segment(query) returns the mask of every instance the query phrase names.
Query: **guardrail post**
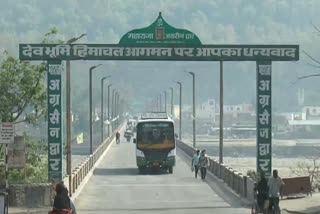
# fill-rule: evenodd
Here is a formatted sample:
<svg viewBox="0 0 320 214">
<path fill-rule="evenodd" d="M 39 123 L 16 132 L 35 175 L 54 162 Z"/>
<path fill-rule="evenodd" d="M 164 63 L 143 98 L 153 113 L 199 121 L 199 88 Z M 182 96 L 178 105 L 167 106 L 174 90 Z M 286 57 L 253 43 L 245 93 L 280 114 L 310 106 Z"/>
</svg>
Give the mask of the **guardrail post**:
<svg viewBox="0 0 320 214">
<path fill-rule="evenodd" d="M 244 197 L 247 198 L 247 176 L 246 175 L 244 176 L 243 177 L 244 191 Z"/>
</svg>

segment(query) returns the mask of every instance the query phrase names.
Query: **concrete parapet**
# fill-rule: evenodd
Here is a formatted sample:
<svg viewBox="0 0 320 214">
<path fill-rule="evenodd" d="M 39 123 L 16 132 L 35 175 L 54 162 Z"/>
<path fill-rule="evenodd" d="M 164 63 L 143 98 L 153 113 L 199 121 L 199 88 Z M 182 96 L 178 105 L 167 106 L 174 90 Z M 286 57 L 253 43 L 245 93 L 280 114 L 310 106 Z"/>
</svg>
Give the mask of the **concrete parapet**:
<svg viewBox="0 0 320 214">
<path fill-rule="evenodd" d="M 45 184 L 39 184 L 35 185 L 27 184 L 10 184 L 9 191 L 9 207 L 20 207 L 35 208 L 52 206 L 55 193 L 55 190 L 53 189 L 51 184 L 47 183 Z M 115 137 L 115 133 L 119 130 L 118 129 L 113 132 L 111 136 L 104 141 L 97 149 L 73 170 L 71 175 L 71 179 L 72 185 L 70 190 L 69 187 L 69 181 L 70 177 L 68 175 L 63 178 L 63 182 L 72 194 L 74 194 L 91 171 L 104 152 Z"/>
<path fill-rule="evenodd" d="M 246 199 L 251 202 L 253 201 L 254 197 L 253 195 L 254 181 L 253 181 L 245 175 L 243 175 L 230 167 L 220 163 L 212 157 L 208 157 L 209 159 L 209 164 L 208 171 L 212 172 L 215 176 L 222 180 L 235 192 L 241 197 Z M 181 149 L 188 155 L 192 157 L 196 151 L 196 149 L 190 146 L 179 140 L 177 140 L 177 146 Z"/>
</svg>

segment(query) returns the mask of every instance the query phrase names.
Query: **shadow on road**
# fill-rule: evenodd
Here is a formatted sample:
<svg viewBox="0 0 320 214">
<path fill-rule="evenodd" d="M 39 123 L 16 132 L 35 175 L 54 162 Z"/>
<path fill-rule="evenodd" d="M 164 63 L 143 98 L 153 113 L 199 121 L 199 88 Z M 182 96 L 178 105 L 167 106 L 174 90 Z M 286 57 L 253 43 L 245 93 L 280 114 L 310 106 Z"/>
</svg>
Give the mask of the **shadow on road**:
<svg viewBox="0 0 320 214">
<path fill-rule="evenodd" d="M 138 168 L 96 168 L 93 173 L 94 175 L 109 176 L 128 176 L 147 175 L 160 175 L 167 174 L 169 173 L 165 170 L 160 168 L 152 169 L 146 169 L 141 173 L 140 174 Z"/>
<path fill-rule="evenodd" d="M 139 172 L 137 168 L 96 168 L 93 173 L 94 175 L 111 176 L 135 176 L 139 174 Z"/>
<path fill-rule="evenodd" d="M 159 175 L 168 174 L 168 171 L 164 169 L 160 168 L 146 168 L 148 169 L 144 169 L 140 174 L 141 175 Z"/>
</svg>

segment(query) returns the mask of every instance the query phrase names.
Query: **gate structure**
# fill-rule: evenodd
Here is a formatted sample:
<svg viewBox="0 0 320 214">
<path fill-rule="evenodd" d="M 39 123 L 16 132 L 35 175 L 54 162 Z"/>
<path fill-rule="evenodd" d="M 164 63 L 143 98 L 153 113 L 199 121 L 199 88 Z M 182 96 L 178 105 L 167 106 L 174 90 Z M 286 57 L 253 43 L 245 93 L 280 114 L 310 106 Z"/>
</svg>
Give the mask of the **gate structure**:
<svg viewBox="0 0 320 214">
<path fill-rule="evenodd" d="M 295 61 L 299 60 L 299 45 L 204 45 L 195 34 L 187 30 L 174 28 L 167 23 L 159 12 L 158 18 L 148 27 L 130 31 L 121 38 L 119 44 L 19 44 L 19 56 L 20 60 L 46 60 L 48 63 L 48 116 L 49 172 L 49 180 L 57 181 L 62 180 L 62 147 L 61 136 L 62 132 L 61 125 L 61 87 L 60 82 L 62 66 L 60 61 L 67 60 L 135 60 L 158 61 L 220 61 L 220 90 L 222 93 L 223 63 L 225 61 L 256 61 L 257 93 L 257 162 L 256 164 L 258 173 L 264 171 L 267 177 L 271 175 L 272 165 L 272 140 L 271 111 L 272 61 Z M 220 122 L 220 162 L 223 163 L 223 119 Z M 223 100 L 220 92 L 220 114 L 222 118 L 223 112 Z"/>
</svg>

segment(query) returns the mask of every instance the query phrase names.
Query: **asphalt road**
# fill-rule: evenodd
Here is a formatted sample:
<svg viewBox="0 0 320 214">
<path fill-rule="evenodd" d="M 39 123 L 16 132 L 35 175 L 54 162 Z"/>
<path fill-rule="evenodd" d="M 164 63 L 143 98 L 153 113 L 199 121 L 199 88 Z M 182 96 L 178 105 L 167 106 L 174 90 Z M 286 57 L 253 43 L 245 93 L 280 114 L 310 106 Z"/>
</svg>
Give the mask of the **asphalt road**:
<svg viewBox="0 0 320 214">
<path fill-rule="evenodd" d="M 149 213 L 153 214 L 160 213 L 164 213 L 168 214 L 173 213 L 200 213 L 198 214 L 213 213 L 234 214 L 251 213 L 250 209 L 242 207 L 238 197 L 228 193 L 223 188 L 224 184 L 219 183 L 213 177 L 208 176 L 207 181 L 203 182 L 199 179 L 195 179 L 190 169 L 188 157 L 180 150 L 177 151 L 177 164 L 172 174 L 159 170 L 140 175 L 138 173 L 135 160 L 135 146 L 132 142 L 128 143 L 123 139 L 119 145 L 113 144 L 105 157 L 94 171 L 93 175 L 77 198 L 75 202 L 78 214 L 86 214 L 113 213 L 117 214 L 128 213 Z"/>
</svg>

